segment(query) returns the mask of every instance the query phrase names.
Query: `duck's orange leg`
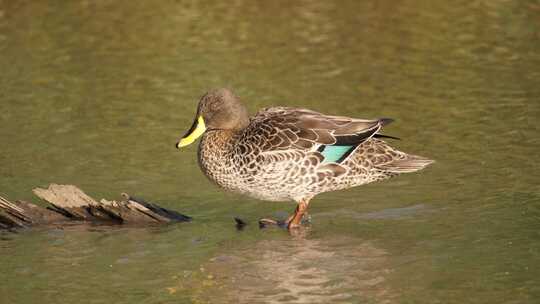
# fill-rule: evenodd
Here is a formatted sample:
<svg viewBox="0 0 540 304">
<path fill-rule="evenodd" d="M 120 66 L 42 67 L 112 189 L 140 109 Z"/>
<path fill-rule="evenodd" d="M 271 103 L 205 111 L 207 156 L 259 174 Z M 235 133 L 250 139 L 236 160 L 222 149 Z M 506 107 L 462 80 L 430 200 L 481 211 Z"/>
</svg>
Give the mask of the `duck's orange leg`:
<svg viewBox="0 0 540 304">
<path fill-rule="evenodd" d="M 299 201 L 295 211 L 293 215 L 291 215 L 287 221 L 287 227 L 288 229 L 292 229 L 300 227 L 302 219 L 307 212 L 308 207 L 310 199 L 303 199 Z"/>
</svg>

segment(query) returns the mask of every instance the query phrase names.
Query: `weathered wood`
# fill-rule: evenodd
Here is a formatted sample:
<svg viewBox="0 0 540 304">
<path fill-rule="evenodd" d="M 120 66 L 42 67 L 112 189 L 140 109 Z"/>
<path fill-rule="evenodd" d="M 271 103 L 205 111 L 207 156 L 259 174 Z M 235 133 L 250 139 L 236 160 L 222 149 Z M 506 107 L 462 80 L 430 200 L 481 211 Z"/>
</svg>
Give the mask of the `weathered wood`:
<svg viewBox="0 0 540 304">
<path fill-rule="evenodd" d="M 8 201 L 4 198 L 0 196 L 0 229 L 4 229 L 18 227 L 23 227 L 31 223 L 31 219 L 25 215 L 24 209 Z"/>
<path fill-rule="evenodd" d="M 98 202 L 73 185 L 63 185 L 51 184 L 47 189 L 37 188 L 33 190 L 36 195 L 51 204 L 45 208 L 22 201 L 11 202 L 0 196 L 0 229 L 10 229 L 27 227 L 39 225 L 54 225 L 78 222 L 88 222 L 114 224 L 142 225 L 191 221 L 190 217 L 172 210 L 166 209 L 152 203 L 132 197 L 127 194 L 122 194 L 123 200 L 117 202 L 103 199 Z"/>
</svg>

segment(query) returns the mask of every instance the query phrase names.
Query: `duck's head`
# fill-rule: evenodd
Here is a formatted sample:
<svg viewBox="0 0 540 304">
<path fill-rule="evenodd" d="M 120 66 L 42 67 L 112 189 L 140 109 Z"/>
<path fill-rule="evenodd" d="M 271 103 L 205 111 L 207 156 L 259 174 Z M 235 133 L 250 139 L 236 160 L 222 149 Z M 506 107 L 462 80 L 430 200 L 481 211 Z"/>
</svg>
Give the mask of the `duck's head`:
<svg viewBox="0 0 540 304">
<path fill-rule="evenodd" d="M 229 89 L 222 88 L 210 91 L 201 97 L 198 106 L 194 121 L 191 127 L 176 145 L 177 148 L 182 148 L 192 143 L 208 130 L 228 130 L 235 131 L 245 128 L 249 122 L 249 118 L 247 110 L 241 103 L 238 97 Z"/>
</svg>

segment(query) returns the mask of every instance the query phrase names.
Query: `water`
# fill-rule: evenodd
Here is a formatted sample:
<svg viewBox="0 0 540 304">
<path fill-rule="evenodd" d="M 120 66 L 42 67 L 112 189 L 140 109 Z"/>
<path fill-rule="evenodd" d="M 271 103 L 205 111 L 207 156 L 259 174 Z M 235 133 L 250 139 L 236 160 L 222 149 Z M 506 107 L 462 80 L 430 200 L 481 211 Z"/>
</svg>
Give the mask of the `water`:
<svg viewBox="0 0 540 304">
<path fill-rule="evenodd" d="M 540 142 L 538 120 L 540 116 L 540 1 L 298 1 L 293 4 L 286 1 L 104 1 L 0 1 L 0 141 L 0 194 L 11 199 L 35 200 L 30 190 L 53 182 L 76 184 L 92 196 L 113 198 L 124 191 L 193 216 L 195 222 L 158 228 L 112 229 L 89 226 L 27 231 L 16 234 L 0 234 L 0 303 L 491 303 L 537 303 L 540 296 Z M 301 106 L 327 113 L 367 118 L 392 117 L 397 121 L 387 128 L 387 133 L 404 139 L 393 144 L 405 151 L 438 160 L 422 173 L 404 175 L 388 181 L 316 197 L 310 207 L 312 227 L 296 236 L 277 229 L 259 230 L 255 222 L 259 217 L 281 215 L 295 208 L 289 203 L 265 203 L 220 191 L 204 178 L 197 167 L 195 146 L 181 152 L 172 147 L 190 125 L 198 98 L 209 88 L 231 86 L 252 111 L 271 105 Z M 250 223 L 243 232 L 236 231 L 231 217 L 238 215 Z"/>
</svg>

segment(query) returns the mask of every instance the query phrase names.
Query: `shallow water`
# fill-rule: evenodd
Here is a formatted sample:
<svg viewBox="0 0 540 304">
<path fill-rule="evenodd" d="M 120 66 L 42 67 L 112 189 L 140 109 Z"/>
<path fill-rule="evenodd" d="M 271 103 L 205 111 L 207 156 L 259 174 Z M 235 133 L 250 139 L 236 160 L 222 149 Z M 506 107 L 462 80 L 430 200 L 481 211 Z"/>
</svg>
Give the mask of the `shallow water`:
<svg viewBox="0 0 540 304">
<path fill-rule="evenodd" d="M 116 229 L 89 226 L 0 234 L 0 303 L 470 303 L 537 303 L 540 296 L 540 145 L 538 119 L 540 115 L 540 1 L 296 1 L 233 1 L 98 1 L 0 1 L 0 139 L 0 194 L 11 199 L 33 200 L 30 189 L 54 182 L 76 184 L 95 198 L 110 197 L 125 191 L 193 216 L 195 222 L 158 228 Z M 271 105 L 301 106 L 328 113 L 366 118 L 393 117 L 397 121 L 387 128 L 387 133 L 404 139 L 393 144 L 404 151 L 437 159 L 436 163 L 420 173 L 404 175 L 385 182 L 318 196 L 310 206 L 312 226 L 295 236 L 278 229 L 259 230 L 255 222 L 260 216 L 281 216 L 295 208 L 291 203 L 267 203 L 220 191 L 204 178 L 197 166 L 195 146 L 181 152 L 172 146 L 190 125 L 198 98 L 209 88 L 231 86 L 252 110 Z M 250 222 L 242 232 L 234 229 L 233 215 Z"/>
</svg>

